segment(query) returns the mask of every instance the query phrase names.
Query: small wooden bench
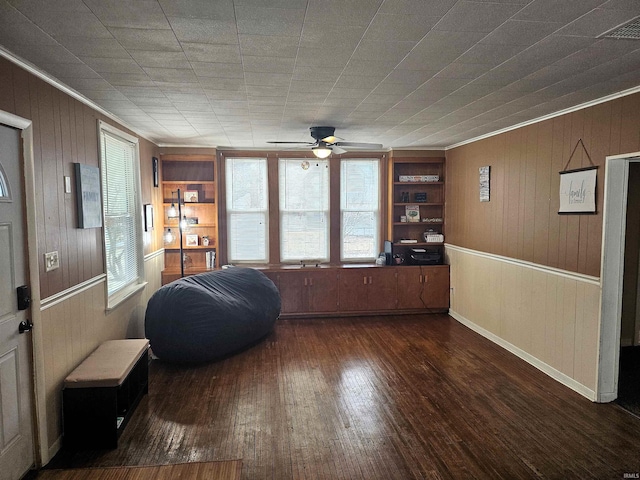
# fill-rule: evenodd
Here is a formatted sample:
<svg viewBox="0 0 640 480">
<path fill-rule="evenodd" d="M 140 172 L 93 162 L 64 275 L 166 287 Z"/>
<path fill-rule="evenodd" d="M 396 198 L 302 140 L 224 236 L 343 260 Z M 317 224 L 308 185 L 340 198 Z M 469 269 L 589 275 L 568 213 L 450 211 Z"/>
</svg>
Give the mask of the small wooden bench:
<svg viewBox="0 0 640 480">
<path fill-rule="evenodd" d="M 63 398 L 64 444 L 74 447 L 94 447 L 117 448 L 118 439 L 139 401 L 148 391 L 148 355 L 149 341 L 145 339 L 110 340 L 102 344 L 79 365 L 64 381 Z"/>
</svg>

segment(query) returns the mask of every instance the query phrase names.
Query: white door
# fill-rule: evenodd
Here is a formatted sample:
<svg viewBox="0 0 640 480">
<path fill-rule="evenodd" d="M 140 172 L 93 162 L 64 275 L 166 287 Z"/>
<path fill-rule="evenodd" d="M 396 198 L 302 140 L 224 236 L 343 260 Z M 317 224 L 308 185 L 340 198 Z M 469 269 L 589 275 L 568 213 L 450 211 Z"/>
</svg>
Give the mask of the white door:
<svg viewBox="0 0 640 480">
<path fill-rule="evenodd" d="M 17 480 L 34 464 L 32 418 L 31 373 L 31 345 L 30 332 L 19 333 L 20 323 L 29 324 L 27 313 L 31 310 L 19 310 L 16 289 L 27 283 L 24 228 L 22 187 L 23 183 L 20 165 L 20 131 L 0 124 L 0 346 L 0 480 Z"/>
</svg>

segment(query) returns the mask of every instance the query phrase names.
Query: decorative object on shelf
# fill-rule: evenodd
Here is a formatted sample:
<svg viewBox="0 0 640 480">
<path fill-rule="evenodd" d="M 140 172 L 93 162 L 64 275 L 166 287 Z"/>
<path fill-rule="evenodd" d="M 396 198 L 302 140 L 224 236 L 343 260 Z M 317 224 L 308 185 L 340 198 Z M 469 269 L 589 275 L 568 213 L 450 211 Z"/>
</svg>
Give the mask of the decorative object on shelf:
<svg viewBox="0 0 640 480">
<path fill-rule="evenodd" d="M 78 163 L 74 163 L 76 186 L 76 192 L 78 223 L 78 228 L 85 229 L 102 227 L 102 215 L 101 184 L 100 171 L 98 167 Z"/>
<path fill-rule="evenodd" d="M 187 203 L 197 203 L 198 201 L 199 195 L 197 190 L 188 190 L 184 192 L 184 202 Z"/>
<path fill-rule="evenodd" d="M 439 175 L 399 175 L 399 181 L 402 182 L 415 183 L 422 182 L 439 182 Z"/>
<path fill-rule="evenodd" d="M 196 225 L 199 223 L 199 219 L 196 217 L 186 217 L 186 224 L 189 225 Z"/>
<path fill-rule="evenodd" d="M 151 204 L 145 204 L 144 207 L 144 217 L 145 223 L 144 228 L 145 232 L 148 232 L 152 230 L 154 225 L 153 222 L 153 205 Z"/>
<path fill-rule="evenodd" d="M 407 221 L 407 217 L 406 215 L 402 215 L 401 217 L 400 215 L 400 222 L 402 223 L 406 223 Z"/>
<path fill-rule="evenodd" d="M 202 245 L 204 246 L 208 246 L 209 244 L 209 237 L 206 235 L 205 234 L 202 238 Z"/>
<path fill-rule="evenodd" d="M 400 202 L 403 203 L 407 203 L 410 201 L 409 192 L 401 192 L 401 197 Z"/>
<path fill-rule="evenodd" d="M 416 205 L 412 204 L 410 205 L 406 205 L 405 210 L 407 218 L 407 221 L 411 223 L 416 223 L 420 222 L 420 214 L 419 205 Z"/>
<path fill-rule="evenodd" d="M 186 246 L 198 246 L 198 235 L 196 234 L 187 234 L 186 237 Z"/>
<path fill-rule="evenodd" d="M 414 201 L 420 203 L 426 203 L 427 201 L 427 193 L 425 192 L 416 192 L 414 195 Z"/>
<path fill-rule="evenodd" d="M 426 223 L 443 223 L 443 218 L 439 217 L 435 217 L 431 218 L 423 218 L 423 220 L 422 221 Z"/>
<path fill-rule="evenodd" d="M 152 157 L 152 163 L 153 179 L 153 183 L 154 187 L 158 187 L 159 185 L 159 175 L 158 158 L 156 157 Z"/>
<path fill-rule="evenodd" d="M 444 241 L 444 236 L 441 234 L 431 229 L 427 229 L 423 234 L 424 241 L 427 243 L 443 243 Z"/>
<path fill-rule="evenodd" d="M 485 166 L 483 167 L 479 167 L 479 186 L 480 202 L 490 202 L 490 166 Z"/>
<path fill-rule="evenodd" d="M 575 146 L 563 171 L 560 171 L 559 206 L 558 214 L 596 214 L 596 192 L 597 172 L 598 166 L 594 164 L 581 139 L 579 139 Z M 578 146 L 581 145 L 591 165 L 589 167 L 567 170 L 567 169 Z"/>
<path fill-rule="evenodd" d="M 211 269 L 215 268 L 215 266 L 216 250 L 214 249 L 206 252 L 205 256 L 206 264 L 206 268 Z"/>
</svg>

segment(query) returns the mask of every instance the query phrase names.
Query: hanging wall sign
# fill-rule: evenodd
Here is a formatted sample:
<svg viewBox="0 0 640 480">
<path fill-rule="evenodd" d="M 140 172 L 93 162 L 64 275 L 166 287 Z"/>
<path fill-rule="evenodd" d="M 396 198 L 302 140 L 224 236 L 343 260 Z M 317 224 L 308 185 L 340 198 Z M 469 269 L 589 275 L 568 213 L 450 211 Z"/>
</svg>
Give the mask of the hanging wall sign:
<svg viewBox="0 0 640 480">
<path fill-rule="evenodd" d="M 581 139 L 579 139 L 573 150 L 564 170 L 560 172 L 559 205 L 559 214 L 596 214 L 596 191 L 597 171 L 598 167 L 594 165 Z M 566 170 L 575 152 L 578 145 L 582 145 L 591 166 L 589 167 L 570 170 Z"/>
<path fill-rule="evenodd" d="M 587 167 L 589 168 L 560 172 L 560 201 L 559 214 L 565 214 L 596 213 L 596 189 L 597 167 Z"/>
<path fill-rule="evenodd" d="M 100 171 L 98 167 L 78 163 L 74 163 L 75 173 L 78 222 L 78 227 L 83 229 L 102 227 L 101 177 L 100 179 Z"/>
</svg>

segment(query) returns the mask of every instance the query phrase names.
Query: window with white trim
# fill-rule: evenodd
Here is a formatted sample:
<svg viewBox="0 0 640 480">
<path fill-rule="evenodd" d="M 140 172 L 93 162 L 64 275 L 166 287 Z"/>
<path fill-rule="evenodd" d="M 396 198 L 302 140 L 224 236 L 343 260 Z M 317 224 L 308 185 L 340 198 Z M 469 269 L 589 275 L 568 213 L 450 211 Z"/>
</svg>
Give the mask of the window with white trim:
<svg viewBox="0 0 640 480">
<path fill-rule="evenodd" d="M 343 159 L 340 163 L 341 167 L 340 194 L 341 224 L 341 261 L 366 261 L 373 260 L 378 256 L 380 224 L 379 173 L 380 163 L 379 159 Z"/>
<path fill-rule="evenodd" d="M 268 177 L 267 160 L 263 158 L 227 158 L 225 162 L 226 178 L 226 195 L 228 258 L 229 262 L 239 262 L 268 263 L 268 238 L 269 234 L 268 225 L 269 212 L 268 207 Z"/>
<path fill-rule="evenodd" d="M 100 121 L 100 147 L 104 225 L 105 261 L 107 277 L 108 307 L 111 308 L 132 293 L 144 280 L 143 251 L 141 240 L 141 211 L 138 143 L 137 139 Z"/>
<path fill-rule="evenodd" d="M 294 262 L 304 260 L 315 260 L 321 262 L 329 262 L 329 161 L 316 159 L 280 159 L 278 173 L 279 181 L 280 240 L 281 262 Z"/>
</svg>

